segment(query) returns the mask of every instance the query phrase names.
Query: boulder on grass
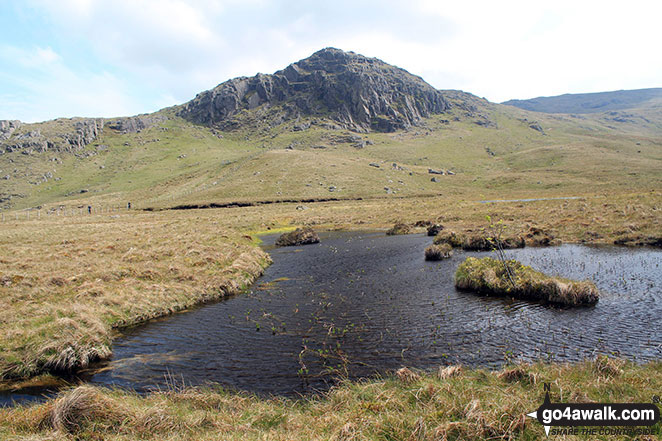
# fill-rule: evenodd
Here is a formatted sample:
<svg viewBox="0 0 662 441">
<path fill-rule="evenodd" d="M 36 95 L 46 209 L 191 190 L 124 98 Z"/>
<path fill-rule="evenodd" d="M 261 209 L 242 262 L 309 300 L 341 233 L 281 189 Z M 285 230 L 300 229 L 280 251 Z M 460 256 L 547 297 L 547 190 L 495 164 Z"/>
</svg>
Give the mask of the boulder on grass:
<svg viewBox="0 0 662 441">
<path fill-rule="evenodd" d="M 321 241 L 318 235 L 312 228 L 308 227 L 298 228 L 291 232 L 282 234 L 278 239 L 275 244 L 275 245 L 280 247 L 285 246 L 295 246 L 318 243 Z"/>
</svg>

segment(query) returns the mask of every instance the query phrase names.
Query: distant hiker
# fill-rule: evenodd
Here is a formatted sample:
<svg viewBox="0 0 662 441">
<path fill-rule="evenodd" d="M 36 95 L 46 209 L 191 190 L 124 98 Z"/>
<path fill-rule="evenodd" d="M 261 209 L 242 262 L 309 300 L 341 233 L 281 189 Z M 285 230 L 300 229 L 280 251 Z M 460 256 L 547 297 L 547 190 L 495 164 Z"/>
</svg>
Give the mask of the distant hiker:
<svg viewBox="0 0 662 441">
<path fill-rule="evenodd" d="M 88 213 L 89 214 L 91 214 L 91 206 L 88 205 L 87 207 Z"/>
<path fill-rule="evenodd" d="M 132 209 L 131 208 L 131 202 L 128 202 L 127 207 L 128 210 Z"/>
</svg>

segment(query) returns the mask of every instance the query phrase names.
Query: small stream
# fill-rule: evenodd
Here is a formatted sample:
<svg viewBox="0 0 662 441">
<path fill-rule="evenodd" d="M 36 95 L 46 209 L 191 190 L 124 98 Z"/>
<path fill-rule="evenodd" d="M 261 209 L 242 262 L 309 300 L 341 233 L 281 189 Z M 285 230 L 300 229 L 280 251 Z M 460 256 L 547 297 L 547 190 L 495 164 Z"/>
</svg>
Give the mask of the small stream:
<svg viewBox="0 0 662 441">
<path fill-rule="evenodd" d="M 248 293 L 142 325 L 125 332 L 114 344 L 114 357 L 88 380 L 94 384 L 119 386 L 144 391 L 176 385 L 200 385 L 215 381 L 228 388 L 264 394 L 298 395 L 327 389 L 341 376 L 357 378 L 387 373 L 403 366 L 425 369 L 459 363 L 469 366 L 497 367 L 508 361 L 576 361 L 608 353 L 640 362 L 662 359 L 662 251 L 656 249 L 567 245 L 557 247 L 508 250 L 507 255 L 544 272 L 572 278 L 594 280 L 604 295 L 596 306 L 570 309 L 511 299 L 483 297 L 455 290 L 453 280 L 455 270 L 464 257 L 490 254 L 457 251 L 449 261 L 425 262 L 422 252 L 432 239 L 422 235 L 386 236 L 382 233 L 335 232 L 321 234 L 322 244 L 299 247 L 273 248 L 276 236 L 266 236 L 264 245 L 274 262 Z"/>
</svg>

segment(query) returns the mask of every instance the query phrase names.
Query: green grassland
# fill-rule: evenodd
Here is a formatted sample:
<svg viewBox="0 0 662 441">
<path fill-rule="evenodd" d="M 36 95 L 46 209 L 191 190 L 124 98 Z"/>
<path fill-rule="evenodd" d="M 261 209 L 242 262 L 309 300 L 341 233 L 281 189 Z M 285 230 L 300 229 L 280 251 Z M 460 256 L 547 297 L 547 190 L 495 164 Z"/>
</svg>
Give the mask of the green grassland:
<svg viewBox="0 0 662 441">
<path fill-rule="evenodd" d="M 472 99 L 480 105 L 478 114 L 456 107 L 448 113 L 425 119 L 420 126 L 402 132 L 358 134 L 339 129 L 329 129 L 319 118 L 306 130 L 293 132 L 293 123 L 257 129 L 240 129 L 221 133 L 209 128 L 193 125 L 177 116 L 174 108 L 159 112 L 168 119 L 138 133 L 121 134 L 107 126 L 96 141 L 75 153 L 49 152 L 26 155 L 14 151 L 0 156 L 0 170 L 11 175 L 11 179 L 0 181 L 2 193 L 23 195 L 10 200 L 14 209 L 63 204 L 67 206 L 124 204 L 128 201 L 141 208 L 165 208 L 179 205 L 317 198 L 343 198 L 405 197 L 442 194 L 464 199 L 492 199 L 504 195 L 538 197 L 554 195 L 582 195 L 589 191 L 651 189 L 660 188 L 662 112 L 657 106 L 645 110 L 646 123 L 632 117 L 632 122 L 610 122 L 607 115 L 546 115 Z M 428 168 L 454 171 L 454 175 L 438 176 L 438 182 L 432 182 Z M 350 136 L 360 136 L 369 143 L 363 148 L 355 148 Z M 54 175 L 45 182 L 39 178 L 49 171 Z M 43 131 L 58 121 L 39 124 Z M 544 134 L 530 127 L 533 123 L 540 124 Z M 482 120 L 490 121 L 487 127 L 475 123 Z"/>
</svg>

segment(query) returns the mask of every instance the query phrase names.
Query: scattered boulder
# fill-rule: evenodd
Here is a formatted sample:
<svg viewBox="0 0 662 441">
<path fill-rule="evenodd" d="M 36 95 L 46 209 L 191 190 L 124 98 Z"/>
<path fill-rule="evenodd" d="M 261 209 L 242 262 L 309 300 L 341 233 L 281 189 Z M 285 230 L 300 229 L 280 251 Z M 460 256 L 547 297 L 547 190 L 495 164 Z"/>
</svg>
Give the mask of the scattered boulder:
<svg viewBox="0 0 662 441">
<path fill-rule="evenodd" d="M 443 175 L 446 173 L 442 170 L 438 170 L 430 168 L 428 168 L 428 173 L 430 174 L 434 174 Z"/>
<path fill-rule="evenodd" d="M 369 164 L 369 166 L 377 168 L 380 168 L 380 165 L 376 163 L 373 162 Z"/>
<path fill-rule="evenodd" d="M 396 223 L 393 227 L 386 232 L 386 235 L 403 235 L 408 234 L 411 232 L 411 228 L 406 224 L 402 223 Z"/>
<path fill-rule="evenodd" d="M 438 183 L 439 182 L 438 178 L 434 177 L 433 177 L 429 180 L 432 182 Z"/>
<path fill-rule="evenodd" d="M 530 128 L 539 132 L 544 135 L 545 135 L 544 129 L 542 127 L 538 122 L 534 122 L 530 124 L 529 127 Z"/>
<path fill-rule="evenodd" d="M 302 123 L 294 124 L 293 129 L 293 131 L 303 131 L 307 130 L 310 126 L 310 122 L 304 122 Z"/>
<path fill-rule="evenodd" d="M 438 261 L 450 258 L 453 254 L 453 249 L 449 244 L 445 243 L 446 244 L 437 245 L 433 244 L 427 247 L 424 252 L 425 260 L 430 261 Z"/>
<path fill-rule="evenodd" d="M 288 246 L 295 246 L 319 243 L 320 239 L 317 233 L 311 227 L 304 227 L 302 228 L 298 228 L 291 232 L 282 234 L 276 241 L 275 245 L 279 247 Z"/>
</svg>

